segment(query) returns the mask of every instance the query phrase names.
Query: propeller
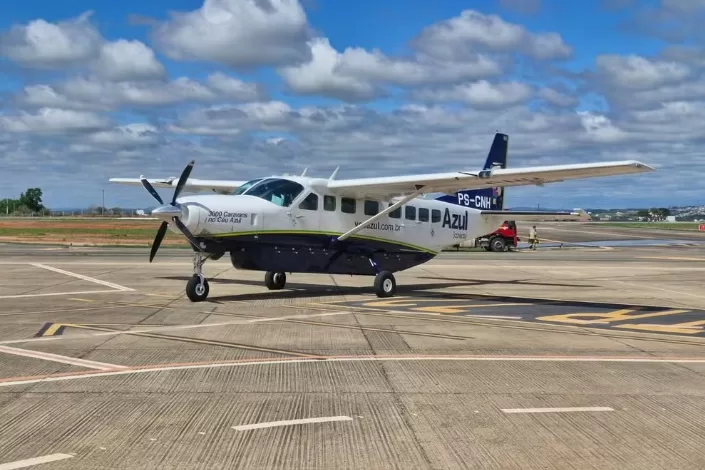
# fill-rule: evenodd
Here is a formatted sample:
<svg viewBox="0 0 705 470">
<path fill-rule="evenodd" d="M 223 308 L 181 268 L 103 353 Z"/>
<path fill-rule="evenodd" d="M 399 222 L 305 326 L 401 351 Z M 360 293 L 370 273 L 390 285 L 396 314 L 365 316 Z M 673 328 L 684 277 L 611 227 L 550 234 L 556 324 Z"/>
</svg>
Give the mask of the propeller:
<svg viewBox="0 0 705 470">
<path fill-rule="evenodd" d="M 171 218 L 174 223 L 189 241 L 198 251 L 202 251 L 193 235 L 179 218 L 182 214 L 181 206 L 176 201 L 182 191 L 196 161 L 192 159 L 183 171 L 179 179 L 170 204 L 165 204 L 160 196 L 148 180 L 143 176 L 139 177 L 141 182 L 145 189 L 162 205 L 151 212 L 152 214 L 171 215 Z M 166 233 L 169 223 L 163 220 L 158 230 L 151 248 L 149 261 L 152 262 Z"/>
</svg>

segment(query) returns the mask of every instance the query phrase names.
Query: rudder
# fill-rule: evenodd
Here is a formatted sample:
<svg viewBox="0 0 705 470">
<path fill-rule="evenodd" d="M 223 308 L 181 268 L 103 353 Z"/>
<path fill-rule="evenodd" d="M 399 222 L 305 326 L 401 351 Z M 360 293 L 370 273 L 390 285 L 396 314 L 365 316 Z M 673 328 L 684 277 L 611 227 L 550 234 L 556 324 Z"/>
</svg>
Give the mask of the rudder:
<svg viewBox="0 0 705 470">
<path fill-rule="evenodd" d="M 502 210 L 504 206 L 504 188 L 500 187 L 488 188 L 459 191 L 452 195 L 449 194 L 441 196 L 435 199 L 445 202 L 478 209 L 497 210 Z M 485 163 L 482 170 L 488 170 L 494 168 L 507 168 L 508 144 L 508 135 L 500 133 L 496 133 Z"/>
</svg>

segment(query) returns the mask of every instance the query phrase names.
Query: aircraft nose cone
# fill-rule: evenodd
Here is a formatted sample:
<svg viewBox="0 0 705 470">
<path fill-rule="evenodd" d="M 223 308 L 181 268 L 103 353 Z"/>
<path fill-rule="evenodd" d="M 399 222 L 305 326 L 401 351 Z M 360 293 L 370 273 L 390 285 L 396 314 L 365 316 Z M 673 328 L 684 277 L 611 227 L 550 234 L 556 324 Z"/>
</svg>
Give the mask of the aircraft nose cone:
<svg viewBox="0 0 705 470">
<path fill-rule="evenodd" d="M 182 209 L 179 207 L 171 205 L 166 205 L 155 208 L 150 214 L 162 220 L 169 222 L 171 221 L 173 217 L 182 217 Z"/>
</svg>

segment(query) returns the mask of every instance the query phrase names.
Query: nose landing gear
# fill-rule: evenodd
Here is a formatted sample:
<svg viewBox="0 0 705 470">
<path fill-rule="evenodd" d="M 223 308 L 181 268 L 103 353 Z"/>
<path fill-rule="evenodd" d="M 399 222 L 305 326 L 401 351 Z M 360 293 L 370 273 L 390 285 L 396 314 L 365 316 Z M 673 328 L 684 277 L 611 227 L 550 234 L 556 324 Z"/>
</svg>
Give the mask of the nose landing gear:
<svg viewBox="0 0 705 470">
<path fill-rule="evenodd" d="M 216 256 L 212 254 L 206 254 L 205 256 L 200 252 L 194 252 L 194 273 L 191 279 L 187 282 L 186 289 L 186 296 L 193 302 L 197 302 L 204 301 L 207 297 L 209 293 L 209 285 L 207 280 L 204 276 L 202 272 L 203 265 L 207 259 L 213 258 Z"/>
</svg>

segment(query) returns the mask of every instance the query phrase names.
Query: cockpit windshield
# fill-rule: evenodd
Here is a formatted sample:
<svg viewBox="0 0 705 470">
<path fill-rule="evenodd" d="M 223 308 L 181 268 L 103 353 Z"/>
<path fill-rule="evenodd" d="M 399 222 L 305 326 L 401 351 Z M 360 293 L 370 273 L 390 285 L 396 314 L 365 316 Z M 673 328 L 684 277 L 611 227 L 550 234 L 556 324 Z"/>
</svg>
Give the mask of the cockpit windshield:
<svg viewBox="0 0 705 470">
<path fill-rule="evenodd" d="M 276 204 L 283 207 L 287 207 L 291 205 L 295 199 L 304 189 L 302 185 L 290 180 L 273 178 L 262 181 L 247 190 L 246 195 L 258 197 Z"/>
<path fill-rule="evenodd" d="M 259 179 L 254 179 L 247 182 L 242 185 L 236 189 L 233 193 L 233 195 L 240 195 L 242 194 L 254 185 L 260 181 L 262 181 L 262 178 L 257 178 Z"/>
</svg>

